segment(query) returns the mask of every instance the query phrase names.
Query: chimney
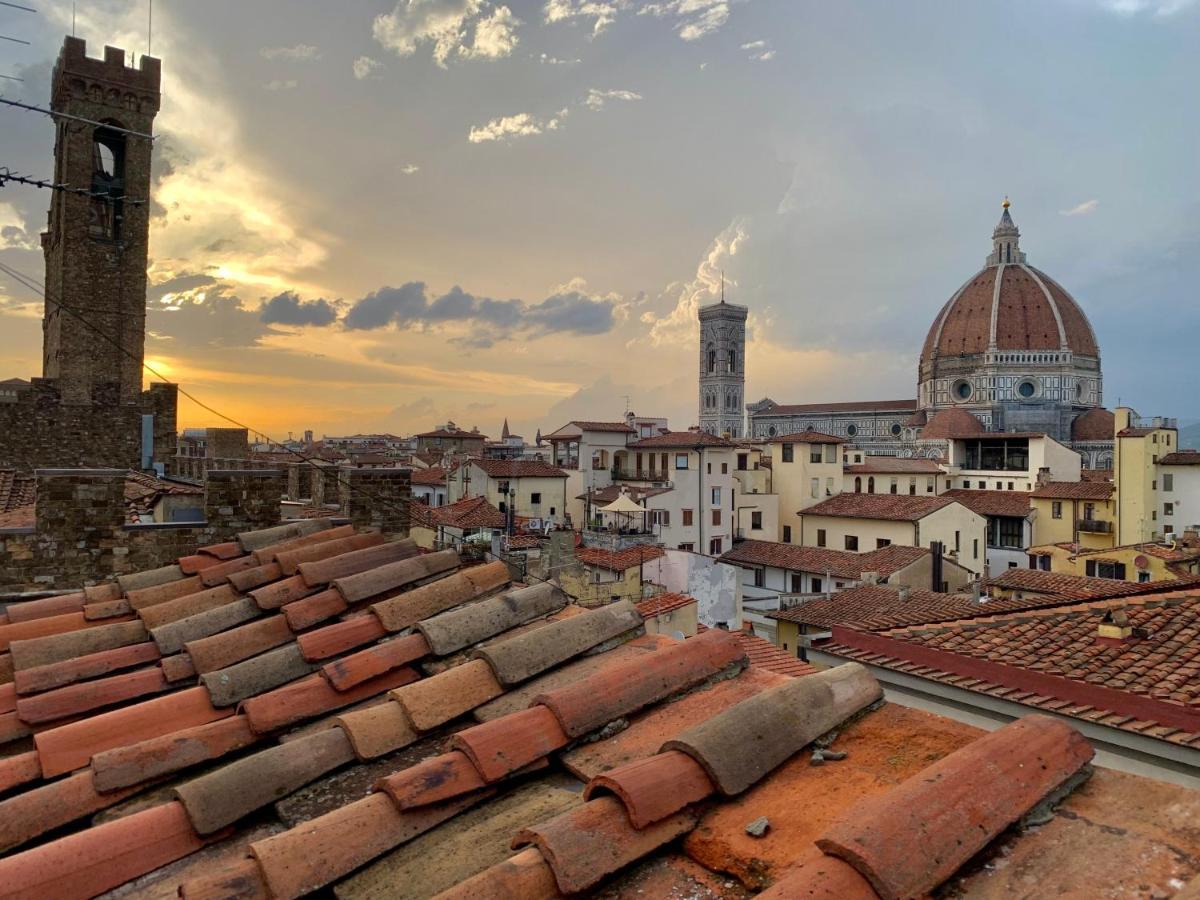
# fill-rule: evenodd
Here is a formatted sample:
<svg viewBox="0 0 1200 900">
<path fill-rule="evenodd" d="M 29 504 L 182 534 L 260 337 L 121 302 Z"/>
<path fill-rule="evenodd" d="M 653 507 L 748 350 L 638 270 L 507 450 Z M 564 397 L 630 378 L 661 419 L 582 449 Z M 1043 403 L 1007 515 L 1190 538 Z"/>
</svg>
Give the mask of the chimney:
<svg viewBox="0 0 1200 900">
<path fill-rule="evenodd" d="M 1049 467 L 1040 467 L 1037 473 L 1036 480 L 1037 486 L 1042 486 L 1051 480 L 1051 475 Z"/>
<path fill-rule="evenodd" d="M 876 571 L 864 571 L 861 576 L 861 585 L 875 585 L 879 583 L 879 573 Z"/>
<path fill-rule="evenodd" d="M 982 601 L 982 591 L 981 580 L 977 578 L 971 582 L 971 591 L 972 603 L 976 605 L 980 605 Z"/>
<path fill-rule="evenodd" d="M 1114 609 L 1107 612 L 1099 623 L 1097 630 L 1097 637 L 1106 639 L 1124 641 L 1131 638 L 1133 630 L 1129 624 L 1127 613 L 1122 609 Z"/>
<path fill-rule="evenodd" d="M 930 546 L 932 558 L 931 561 L 931 590 L 935 592 L 940 592 L 943 584 L 943 554 L 944 552 L 943 543 L 939 541 L 933 541 Z"/>
<path fill-rule="evenodd" d="M 911 589 L 907 584 L 898 588 L 898 600 L 902 603 L 907 603 L 910 597 Z"/>
</svg>

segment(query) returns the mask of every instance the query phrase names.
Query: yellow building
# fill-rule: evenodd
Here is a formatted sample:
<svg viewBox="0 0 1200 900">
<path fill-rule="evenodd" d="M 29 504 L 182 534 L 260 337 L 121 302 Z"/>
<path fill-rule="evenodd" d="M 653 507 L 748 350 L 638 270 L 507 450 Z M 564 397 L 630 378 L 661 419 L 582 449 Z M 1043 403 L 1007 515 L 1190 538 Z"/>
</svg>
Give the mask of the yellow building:
<svg viewBox="0 0 1200 900">
<path fill-rule="evenodd" d="M 843 451 L 844 439 L 814 431 L 807 431 L 771 438 L 767 442 L 773 491 L 778 497 L 779 542 L 800 544 L 801 511 L 843 492 Z"/>
<path fill-rule="evenodd" d="M 981 574 L 985 566 L 987 520 L 955 500 L 936 496 L 843 493 L 820 502 L 801 511 L 799 541 L 803 546 L 818 547 L 863 552 L 892 545 L 931 547 L 938 541 L 942 544 L 945 555 L 973 574 Z"/>
<path fill-rule="evenodd" d="M 1106 481 L 1090 481 L 1068 482 L 1049 481 L 1042 484 L 1030 495 L 1030 504 L 1034 510 L 1032 546 L 1036 547 L 1061 544 L 1076 544 L 1084 550 L 1111 548 L 1115 544 L 1116 509 L 1114 484 Z"/>
<path fill-rule="evenodd" d="M 644 626 L 647 634 L 662 634 L 674 637 L 694 637 L 698 630 L 698 604 L 695 598 L 688 595 L 677 593 L 663 593 L 637 603 L 638 612 L 644 617 Z"/>
<path fill-rule="evenodd" d="M 1035 547 L 1030 552 L 1031 561 L 1040 570 L 1065 574 L 1114 579 L 1136 582 L 1165 581 L 1194 578 L 1200 573 L 1200 541 L 1190 535 L 1167 543 L 1148 542 L 1096 550 L 1076 551 L 1070 543 Z"/>
<path fill-rule="evenodd" d="M 489 535 L 504 528 L 505 516 L 483 497 L 472 497 L 447 505 L 432 508 L 424 503 L 414 501 L 410 505 L 410 536 L 421 549 L 441 549 L 452 546 L 461 546 L 465 539 L 483 532 Z"/>
<path fill-rule="evenodd" d="M 1159 518 L 1159 494 L 1161 489 L 1159 468 L 1162 458 L 1178 450 L 1178 436 L 1173 420 L 1154 419 L 1147 422 L 1140 420 L 1131 409 L 1122 407 L 1115 410 L 1114 468 L 1114 482 L 1116 493 L 1116 521 L 1115 544 L 1124 545 L 1153 540 L 1162 535 L 1164 530 Z"/>
<path fill-rule="evenodd" d="M 601 606 L 626 599 L 636 603 L 642 601 L 643 591 L 642 566 L 644 562 L 662 557 L 665 553 L 661 547 L 649 543 L 616 550 L 594 547 L 578 547 L 575 552 L 576 565 L 566 566 L 555 575 L 563 591 L 582 606 L 589 607 Z"/>
</svg>

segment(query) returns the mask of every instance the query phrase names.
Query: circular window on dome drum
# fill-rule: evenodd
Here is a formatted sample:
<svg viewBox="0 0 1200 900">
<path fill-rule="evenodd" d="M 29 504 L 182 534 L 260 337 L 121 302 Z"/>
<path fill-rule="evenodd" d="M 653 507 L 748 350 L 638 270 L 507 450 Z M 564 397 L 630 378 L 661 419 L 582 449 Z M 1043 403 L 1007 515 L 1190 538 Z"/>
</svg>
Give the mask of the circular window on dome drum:
<svg viewBox="0 0 1200 900">
<path fill-rule="evenodd" d="M 777 430 L 775 426 L 770 426 L 768 429 L 768 436 L 774 437 L 777 433 Z"/>
<path fill-rule="evenodd" d="M 852 437 L 856 435 L 858 431 L 857 426 L 853 424 L 847 426 L 846 431 L 847 435 Z"/>
<path fill-rule="evenodd" d="M 893 424 L 890 429 L 892 436 L 899 436 L 902 430 L 901 426 L 898 424 Z"/>
<path fill-rule="evenodd" d="M 970 398 L 972 393 L 972 388 L 969 382 L 961 380 L 955 383 L 953 387 L 953 394 L 959 401 L 964 401 Z"/>
<path fill-rule="evenodd" d="M 1034 397 L 1037 392 L 1037 385 L 1031 380 L 1023 380 L 1017 386 L 1017 392 L 1020 397 L 1026 399 L 1030 399 Z"/>
</svg>

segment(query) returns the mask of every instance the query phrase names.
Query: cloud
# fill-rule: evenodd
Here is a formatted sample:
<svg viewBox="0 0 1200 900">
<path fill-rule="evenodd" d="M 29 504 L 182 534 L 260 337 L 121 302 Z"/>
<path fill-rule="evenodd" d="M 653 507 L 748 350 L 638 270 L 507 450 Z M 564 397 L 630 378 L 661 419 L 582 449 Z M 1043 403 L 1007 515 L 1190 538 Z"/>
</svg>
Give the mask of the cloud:
<svg viewBox="0 0 1200 900">
<path fill-rule="evenodd" d="M 368 294 L 353 305 L 342 321 L 347 330 L 374 330 L 393 325 L 402 330 L 416 330 L 454 323 L 475 326 L 475 331 L 462 340 L 472 346 L 489 346 L 496 341 L 520 333 L 533 337 L 562 333 L 588 336 L 607 333 L 614 328 L 616 300 L 610 297 L 599 298 L 590 296 L 580 290 L 557 291 L 539 303 L 530 304 L 518 299 L 500 300 L 472 295 L 456 286 L 437 298 L 430 300 L 423 282 L 409 282 L 399 287 L 385 287 Z"/>
<path fill-rule="evenodd" d="M 286 291 L 265 302 L 260 309 L 260 318 L 263 323 L 296 326 L 308 326 L 323 327 L 333 324 L 337 317 L 337 312 L 333 304 L 323 298 L 304 302 L 294 292 Z"/>
<path fill-rule="evenodd" d="M 1090 199 L 1079 204 L 1069 209 L 1059 211 L 1059 215 L 1070 217 L 1087 215 L 1095 211 L 1098 207 L 1099 203 L 1098 199 Z"/>
<path fill-rule="evenodd" d="M 649 3 L 638 10 L 639 15 L 648 14 L 660 18 L 674 18 L 675 27 L 681 39 L 689 42 L 698 40 L 718 30 L 729 20 L 729 0 L 668 0 L 668 2 Z"/>
<path fill-rule="evenodd" d="M 260 49 L 259 54 L 265 59 L 275 61 L 316 61 L 322 57 L 317 46 L 300 43 L 290 47 L 265 47 Z"/>
<path fill-rule="evenodd" d="M 484 126 L 472 126 L 467 137 L 470 143 L 478 143 L 506 141 L 514 138 L 538 135 L 546 131 L 556 130 L 560 124 L 557 117 L 546 120 L 539 119 L 528 113 L 520 113 L 515 115 L 499 117 L 491 120 Z"/>
<path fill-rule="evenodd" d="M 407 176 L 415 174 L 420 171 L 420 166 L 410 163 L 402 166 L 400 170 L 402 174 Z"/>
<path fill-rule="evenodd" d="M 776 54 L 774 50 L 770 48 L 769 42 L 761 39 L 741 44 L 740 48 L 745 51 L 748 51 L 748 57 L 753 60 L 766 61 L 774 58 Z"/>
<path fill-rule="evenodd" d="M 542 64 L 553 65 L 573 65 L 581 63 L 581 59 L 577 58 L 573 59 L 562 59 L 549 55 L 545 53 L 541 53 L 539 57 L 537 57 Z"/>
<path fill-rule="evenodd" d="M 1132 16 L 1148 12 L 1159 18 L 1169 17 L 1193 5 L 1196 0 L 1100 0 L 1100 5 L 1110 11 L 1125 16 Z"/>
<path fill-rule="evenodd" d="M 626 0 L 547 0 L 543 9 L 545 23 L 550 24 L 578 19 L 593 19 L 592 35 L 596 36 L 604 32 L 615 20 L 619 11 L 628 7 Z"/>
<path fill-rule="evenodd" d="M 382 63 L 368 56 L 361 56 L 354 60 L 352 67 L 353 73 L 356 80 L 364 80 L 368 78 L 378 69 L 382 67 Z"/>
<path fill-rule="evenodd" d="M 169 342 L 172 348 L 191 348 L 254 347 L 272 331 L 261 319 L 256 311 L 245 308 L 241 299 L 219 286 L 200 291 L 189 291 L 165 296 L 166 302 L 149 307 L 147 317 L 147 330 L 157 342 Z"/>
<path fill-rule="evenodd" d="M 445 68 L 450 58 L 471 59 L 497 59 L 509 56 L 519 41 L 516 30 L 521 23 L 506 5 L 494 5 L 486 0 L 399 0 L 392 13 L 378 15 L 373 22 L 373 37 L 380 45 L 402 57 L 413 55 L 423 44 L 433 44 L 432 55 L 438 66 Z"/>
<path fill-rule="evenodd" d="M 298 83 L 295 79 L 282 80 L 276 79 L 269 82 L 264 85 L 265 89 L 271 91 L 290 90 L 296 88 Z"/>
<path fill-rule="evenodd" d="M 624 90 L 601 90 L 593 88 L 589 90 L 585 103 L 588 108 L 594 111 L 602 110 L 608 100 L 633 101 L 639 101 L 643 99 L 641 95 L 632 91 Z"/>
</svg>

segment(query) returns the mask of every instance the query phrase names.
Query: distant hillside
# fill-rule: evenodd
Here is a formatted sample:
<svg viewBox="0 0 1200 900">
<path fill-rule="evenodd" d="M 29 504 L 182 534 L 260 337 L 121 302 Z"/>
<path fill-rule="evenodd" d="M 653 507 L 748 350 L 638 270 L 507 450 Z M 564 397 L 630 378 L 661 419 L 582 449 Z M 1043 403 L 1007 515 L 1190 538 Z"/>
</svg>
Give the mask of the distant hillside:
<svg viewBox="0 0 1200 900">
<path fill-rule="evenodd" d="M 1181 448 L 1200 449 L 1200 422 L 1197 422 L 1181 427 L 1179 433 L 1179 444 Z"/>
</svg>

